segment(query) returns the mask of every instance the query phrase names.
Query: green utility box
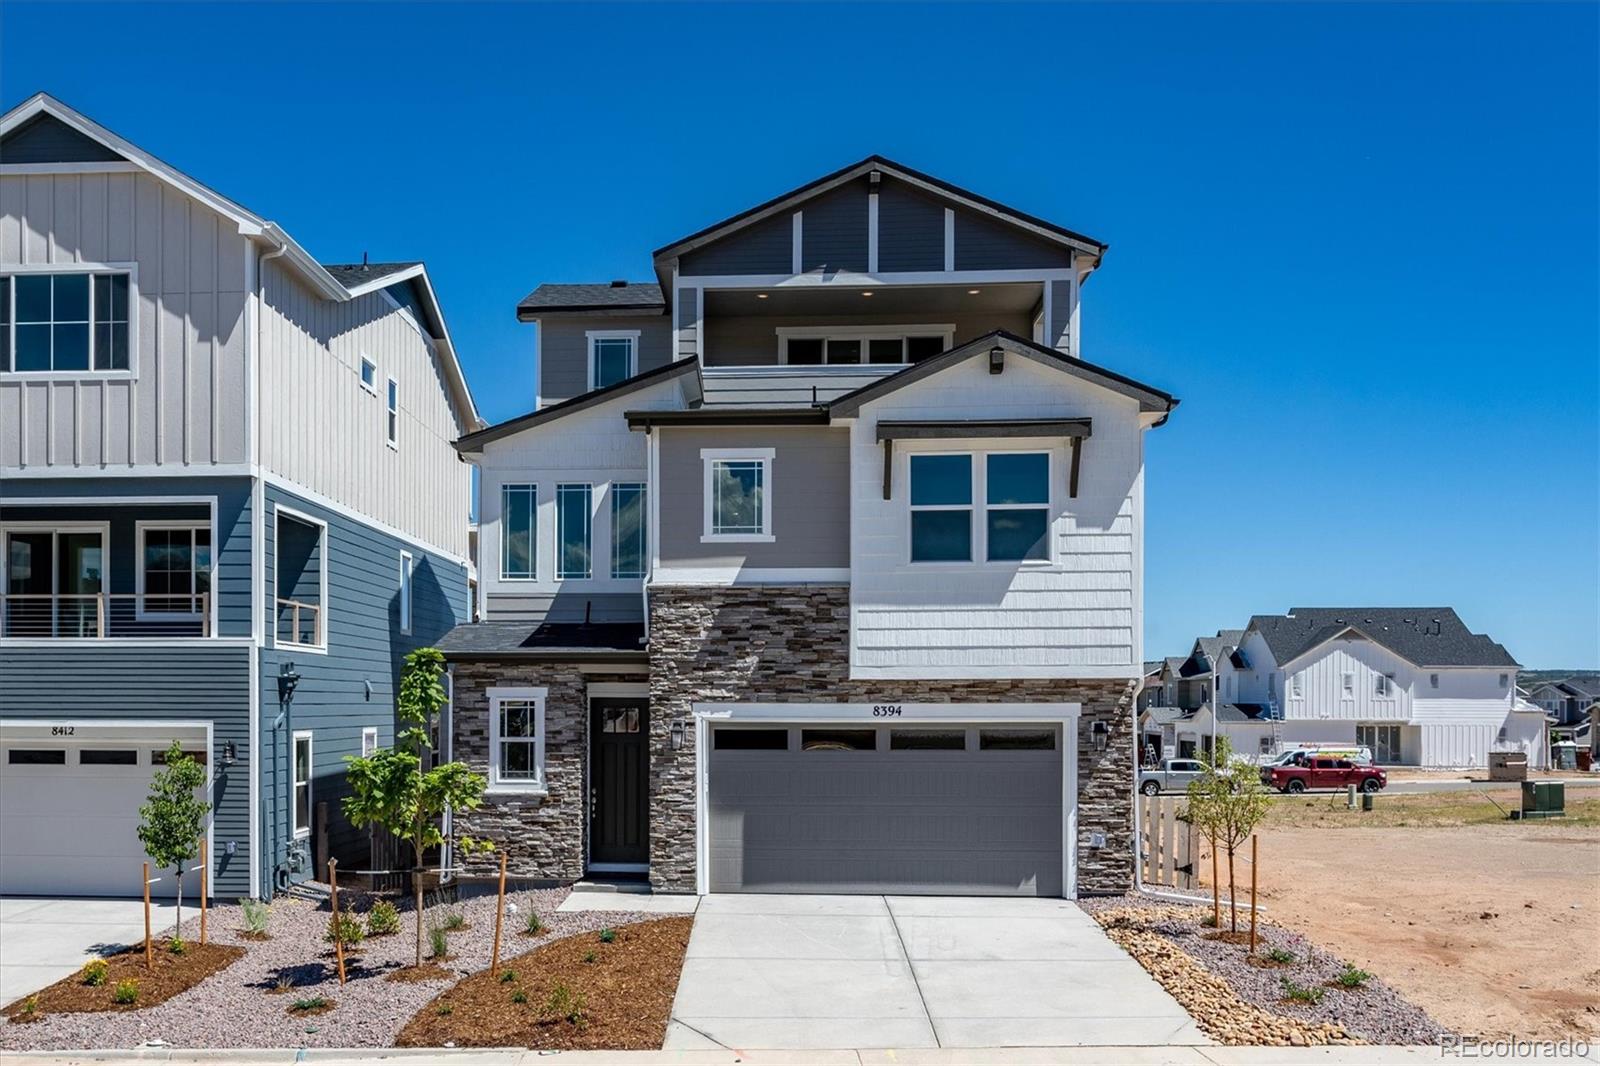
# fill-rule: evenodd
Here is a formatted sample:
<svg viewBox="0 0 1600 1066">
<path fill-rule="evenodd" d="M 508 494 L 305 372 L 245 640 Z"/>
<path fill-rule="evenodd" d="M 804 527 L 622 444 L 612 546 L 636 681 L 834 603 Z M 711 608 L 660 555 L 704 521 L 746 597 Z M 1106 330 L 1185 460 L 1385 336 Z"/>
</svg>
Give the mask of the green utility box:
<svg viewBox="0 0 1600 1066">
<path fill-rule="evenodd" d="M 1522 786 L 1522 802 L 1521 815 L 1523 819 L 1563 817 L 1565 813 L 1565 797 L 1564 781 L 1523 781 Z"/>
</svg>

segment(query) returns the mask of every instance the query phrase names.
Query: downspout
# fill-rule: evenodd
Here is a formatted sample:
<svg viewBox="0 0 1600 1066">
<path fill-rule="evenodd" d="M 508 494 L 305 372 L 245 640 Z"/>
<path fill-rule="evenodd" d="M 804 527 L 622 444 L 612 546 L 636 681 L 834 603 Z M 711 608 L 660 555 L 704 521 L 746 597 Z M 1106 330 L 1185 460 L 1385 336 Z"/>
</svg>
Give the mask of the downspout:
<svg viewBox="0 0 1600 1066">
<path fill-rule="evenodd" d="M 260 608 L 264 614 L 272 613 L 274 618 L 271 646 L 276 645 L 275 596 L 266 596 L 264 555 L 261 535 L 264 523 L 262 516 L 264 485 L 260 477 L 260 441 L 259 437 L 262 357 L 264 345 L 265 264 L 287 253 L 288 244 L 280 242 L 274 249 L 258 254 L 256 262 L 255 321 L 252 361 L 248 374 L 252 397 L 246 408 L 249 462 L 253 483 L 252 495 L 255 502 L 253 553 L 259 569 L 254 582 L 264 598 Z M 268 897 L 277 889 L 282 862 L 277 859 L 281 834 L 275 811 L 269 822 L 267 798 L 258 792 L 260 809 L 258 813 L 264 836 L 272 837 L 272 841 L 262 840 L 263 849 L 274 858 L 270 865 L 262 864 L 271 871 Z M 280 699 L 280 714 L 274 724 L 272 739 L 272 767 L 276 786 L 276 766 L 279 753 L 278 723 L 287 726 L 289 712 Z M 292 805 L 292 746 L 285 766 L 289 776 L 288 799 Z M 260 752 L 254 752 L 255 772 L 260 781 Z M 264 632 L 263 641 L 254 653 L 261 657 L 268 643 Z M 265 625 L 264 617 L 258 617 L 255 624 Z M 267 671 L 258 671 L 259 678 Z M 292 827 L 292 806 L 289 823 Z"/>
</svg>

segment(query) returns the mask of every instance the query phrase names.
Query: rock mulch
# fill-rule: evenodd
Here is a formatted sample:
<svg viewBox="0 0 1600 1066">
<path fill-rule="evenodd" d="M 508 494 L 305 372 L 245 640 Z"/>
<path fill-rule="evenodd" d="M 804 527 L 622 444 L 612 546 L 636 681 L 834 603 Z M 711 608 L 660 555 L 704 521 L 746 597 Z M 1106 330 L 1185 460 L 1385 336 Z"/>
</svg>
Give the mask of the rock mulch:
<svg viewBox="0 0 1600 1066">
<path fill-rule="evenodd" d="M 450 907 L 463 913 L 470 928 L 449 933 L 451 957 L 438 979 L 408 983 L 385 980 L 384 976 L 409 965 L 415 955 L 410 901 L 402 901 L 400 933 L 366 940 L 355 955 L 347 957 L 348 984 L 339 986 L 331 946 L 324 939 L 330 917 L 326 901 L 285 897 L 272 904 L 268 941 L 246 939 L 242 913 L 235 904 L 212 907 L 208 925 L 211 942 L 245 948 L 244 957 L 200 984 L 150 1008 L 110 1013 L 54 1013 L 24 1024 L 0 1023 L 0 1050 L 131 1049 L 148 1043 L 187 1048 L 303 1047 L 390 1047 L 406 1022 L 453 981 L 489 966 L 494 926 L 495 894 L 464 886 L 460 902 L 429 904 L 426 919 L 437 923 Z M 509 891 L 501 954 L 506 959 L 562 937 L 647 920 L 656 916 L 629 912 L 556 913 L 567 888 Z M 335 1002 L 335 1009 L 310 1017 L 295 1017 L 286 1012 L 294 1000 L 320 997 Z M 548 928 L 537 938 L 522 935 L 528 910 L 538 913 Z M 363 914 L 368 902 L 356 894 L 341 892 L 341 905 L 352 900 Z M 198 919 L 184 922 L 184 936 L 198 936 Z"/>
<path fill-rule="evenodd" d="M 1210 927 L 1211 909 L 1132 895 L 1079 901 L 1081 906 L 1191 1013 L 1206 1034 L 1226 1045 L 1316 1046 L 1328 1044 L 1435 1044 L 1443 1030 L 1422 1010 L 1375 977 L 1353 990 L 1333 983 L 1347 963 L 1292 932 L 1266 923 L 1259 924 L 1257 957 L 1249 957 L 1247 944 L 1236 944 Z M 1319 1003 L 1298 1002 L 1285 997 L 1284 979 L 1322 996 Z M 1293 962 L 1272 963 L 1266 955 L 1274 949 L 1293 955 Z"/>
</svg>

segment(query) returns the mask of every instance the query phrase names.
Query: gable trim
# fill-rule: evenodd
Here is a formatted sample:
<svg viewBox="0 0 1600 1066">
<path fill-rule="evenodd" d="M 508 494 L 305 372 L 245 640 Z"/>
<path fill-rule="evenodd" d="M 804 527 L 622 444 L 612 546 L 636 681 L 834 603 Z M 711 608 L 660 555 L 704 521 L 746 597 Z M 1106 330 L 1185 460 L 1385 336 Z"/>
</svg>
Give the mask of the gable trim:
<svg viewBox="0 0 1600 1066">
<path fill-rule="evenodd" d="M 528 429 L 537 427 L 696 370 L 697 359 L 689 357 L 648 371 L 613 385 L 586 393 L 465 435 L 453 442 L 457 451 L 464 454 L 482 452 L 485 445 Z"/>
</svg>

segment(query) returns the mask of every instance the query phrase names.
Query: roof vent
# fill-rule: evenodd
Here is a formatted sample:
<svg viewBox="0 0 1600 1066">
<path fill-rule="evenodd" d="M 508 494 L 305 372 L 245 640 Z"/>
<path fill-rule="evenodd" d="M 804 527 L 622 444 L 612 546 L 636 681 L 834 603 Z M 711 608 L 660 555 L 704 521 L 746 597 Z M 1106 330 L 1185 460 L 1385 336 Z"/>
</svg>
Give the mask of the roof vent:
<svg viewBox="0 0 1600 1066">
<path fill-rule="evenodd" d="M 629 284 L 626 280 L 622 280 L 612 280 L 610 283 L 610 287 L 615 289 L 618 288 L 626 288 Z"/>
</svg>

